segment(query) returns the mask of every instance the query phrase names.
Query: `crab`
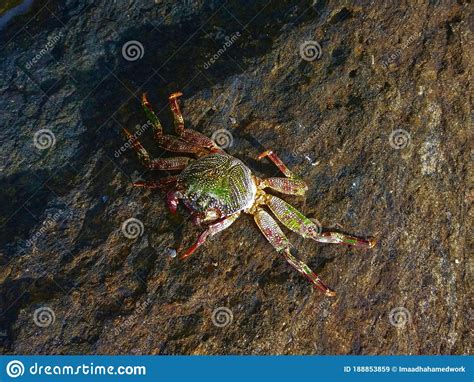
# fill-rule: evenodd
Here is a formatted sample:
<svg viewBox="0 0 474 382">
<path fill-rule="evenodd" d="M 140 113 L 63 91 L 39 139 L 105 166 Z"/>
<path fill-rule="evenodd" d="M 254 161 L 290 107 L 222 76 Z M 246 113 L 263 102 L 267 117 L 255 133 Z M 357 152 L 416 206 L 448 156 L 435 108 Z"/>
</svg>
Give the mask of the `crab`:
<svg viewBox="0 0 474 382">
<path fill-rule="evenodd" d="M 206 240 L 227 228 L 243 213 L 253 215 L 257 226 L 274 249 L 284 257 L 287 262 L 327 296 L 335 296 L 335 292 L 324 283 L 306 264 L 295 257 L 292 245 L 269 211 L 286 227 L 303 237 L 324 243 L 344 244 L 364 248 L 372 248 L 377 242 L 372 238 L 367 239 L 332 231 L 322 231 L 320 225 L 309 219 L 295 208 L 280 198 L 267 191 L 272 190 L 282 194 L 302 196 L 309 189 L 304 181 L 289 169 L 280 159 L 275 152 L 268 150 L 259 155 L 258 159 L 268 158 L 281 172 L 284 176 L 263 179 L 253 175 L 250 169 L 240 160 L 226 153 L 215 141 L 192 129 L 185 128 L 184 121 L 178 101 L 182 93 L 178 92 L 170 95 L 169 100 L 177 136 L 164 134 L 162 126 L 148 101 L 146 93 L 142 96 L 142 106 L 153 128 L 155 139 L 159 146 L 168 151 L 183 154 L 190 154 L 195 157 L 181 156 L 153 159 L 135 136 L 124 128 L 124 132 L 141 161 L 149 170 L 182 171 L 177 175 L 172 175 L 155 182 L 134 182 L 134 186 L 165 191 L 167 208 L 175 215 L 180 201 L 190 212 L 193 223 L 204 228 L 195 243 L 178 257 L 185 259 L 195 252 Z"/>
</svg>

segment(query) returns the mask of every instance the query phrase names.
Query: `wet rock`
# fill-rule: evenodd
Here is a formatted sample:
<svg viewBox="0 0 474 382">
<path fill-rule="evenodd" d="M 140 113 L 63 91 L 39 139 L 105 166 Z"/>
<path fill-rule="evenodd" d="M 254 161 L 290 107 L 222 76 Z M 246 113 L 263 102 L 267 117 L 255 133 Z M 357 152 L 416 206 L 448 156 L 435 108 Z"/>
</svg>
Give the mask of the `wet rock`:
<svg viewBox="0 0 474 382">
<path fill-rule="evenodd" d="M 268 3 L 235 1 L 187 1 L 83 2 L 36 1 L 29 12 L 14 19 L 2 32 L 0 83 L 1 130 L 0 281 L 0 347 L 3 353 L 198 354 L 246 353 L 261 354 L 458 354 L 470 352 L 470 333 L 468 224 L 472 195 L 468 181 L 472 117 L 469 104 L 470 40 L 468 2 L 433 2 L 407 7 L 389 2 L 375 6 L 364 2 L 349 6 L 323 1 L 272 1 Z M 172 120 L 166 102 L 169 93 L 182 90 L 185 124 L 210 136 L 219 129 L 227 129 L 232 139 L 227 151 L 245 161 L 260 177 L 278 174 L 273 164 L 254 160 L 264 148 L 274 149 L 288 165 L 309 184 L 306 198 L 284 197 L 325 227 L 379 239 L 373 251 L 307 242 L 289 233 L 301 257 L 338 293 L 334 299 L 325 298 L 280 258 L 257 230 L 252 219 L 245 215 L 184 263 L 169 254 L 186 248 L 198 233 L 185 216 L 169 216 L 160 193 L 131 187 L 132 180 L 157 180 L 164 175 L 144 170 L 122 135 L 122 126 L 135 132 L 148 121 L 140 108 L 140 93 L 147 92 L 167 131 L 172 133 Z M 151 129 L 145 129 L 140 139 L 153 156 L 167 155 L 154 145 Z M 218 307 L 230 310 L 232 318 L 226 326 L 215 326 L 212 315 Z"/>
</svg>

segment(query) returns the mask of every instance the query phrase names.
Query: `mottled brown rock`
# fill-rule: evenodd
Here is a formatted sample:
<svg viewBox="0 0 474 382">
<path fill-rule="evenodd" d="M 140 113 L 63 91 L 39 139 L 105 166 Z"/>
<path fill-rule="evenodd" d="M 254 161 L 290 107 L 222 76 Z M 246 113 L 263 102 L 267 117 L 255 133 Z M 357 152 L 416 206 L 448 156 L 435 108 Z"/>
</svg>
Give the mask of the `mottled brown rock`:
<svg viewBox="0 0 474 382">
<path fill-rule="evenodd" d="M 18 17 L 2 34 L 2 58 L 0 62 L 1 153 L 0 347 L 3 353 L 58 354 L 470 354 L 472 251 L 470 240 L 472 215 L 472 166 L 468 163 L 472 142 L 471 80 L 472 68 L 472 7 L 468 2 L 432 1 L 419 4 L 307 1 L 216 1 L 175 1 L 95 2 L 36 2 L 30 13 Z M 228 152 L 245 161 L 259 176 L 273 176 L 277 170 L 267 161 L 254 160 L 263 148 L 271 148 L 310 185 L 306 198 L 284 197 L 311 218 L 317 218 L 325 227 L 379 239 L 378 245 L 370 251 L 305 241 L 288 232 L 303 259 L 337 292 L 336 298 L 325 298 L 276 254 L 257 229 L 250 216 L 244 216 L 183 264 L 173 254 L 191 244 L 197 233 L 185 215 L 170 217 L 159 193 L 131 187 L 133 179 L 154 180 L 164 176 L 144 170 L 131 150 L 115 155 L 125 141 L 120 129 L 146 123 L 138 98 L 145 90 L 170 133 L 173 125 L 166 101 L 168 93 L 183 90 L 183 111 L 187 125 L 211 136 L 217 129 L 228 129 L 234 138 Z M 55 146 L 41 151 L 32 144 L 35 132 L 48 128 L 55 136 Z M 133 62 L 123 58 L 122 47 L 132 39 L 143 45 L 143 57 Z M 129 240 L 120 226 L 131 217 L 143 222 L 143 235 Z M 322 52 L 319 60 L 301 56 L 300 48 L 306 41 L 318 41 Z M 147 129 L 139 138 L 153 155 L 163 155 Z M 220 306 L 231 310 L 232 322 L 213 320 L 213 313 Z M 31 66 L 31 61 L 55 35 L 61 38 Z M 33 320 L 36 310 L 45 308 L 43 321 Z M 390 140 L 397 129 L 402 129 L 402 140 Z M 228 48 L 226 44 L 237 31 L 240 35 Z M 46 325 L 53 311 L 54 323 Z"/>
</svg>

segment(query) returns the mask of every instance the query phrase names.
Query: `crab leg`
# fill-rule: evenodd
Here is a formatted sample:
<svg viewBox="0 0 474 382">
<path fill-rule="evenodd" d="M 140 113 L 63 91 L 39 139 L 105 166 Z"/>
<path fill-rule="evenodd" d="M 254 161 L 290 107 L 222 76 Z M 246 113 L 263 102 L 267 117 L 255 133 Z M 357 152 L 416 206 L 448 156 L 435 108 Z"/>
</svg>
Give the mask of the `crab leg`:
<svg viewBox="0 0 474 382">
<path fill-rule="evenodd" d="M 198 146 L 191 143 L 186 142 L 182 140 L 177 137 L 171 135 L 163 134 L 163 129 L 161 124 L 158 118 L 154 112 L 149 101 L 145 92 L 142 96 L 142 106 L 148 119 L 153 125 L 154 135 L 155 140 L 158 142 L 159 146 L 167 150 L 172 152 L 176 152 L 196 154 L 203 150 Z"/>
<path fill-rule="evenodd" d="M 275 215 L 281 223 L 291 230 L 299 234 L 305 238 L 310 238 L 319 242 L 327 243 L 344 244 L 367 248 L 372 248 L 376 243 L 374 239 L 370 239 L 368 240 L 336 232 L 327 232 L 321 233 L 321 227 L 310 220 L 295 208 L 278 197 L 266 193 L 265 198 L 265 203 Z"/>
<path fill-rule="evenodd" d="M 284 194 L 295 195 L 304 195 L 308 188 L 306 184 L 300 179 L 290 178 L 274 177 L 261 180 L 259 178 L 259 183 L 258 187 L 261 189 L 270 188 Z"/>
<path fill-rule="evenodd" d="M 135 187 L 142 187 L 148 189 L 160 189 L 173 185 L 175 185 L 178 180 L 178 176 L 170 176 L 155 182 L 144 182 L 142 181 L 138 182 L 134 182 L 132 185 Z"/>
<path fill-rule="evenodd" d="M 317 241 L 325 243 L 344 244 L 351 245 L 359 247 L 368 248 L 373 248 L 376 244 L 376 240 L 372 238 L 368 239 L 363 239 L 359 237 L 354 236 L 331 231 L 321 233 L 321 238 Z"/>
<path fill-rule="evenodd" d="M 289 241 L 273 218 L 267 212 L 260 208 L 255 212 L 254 217 L 256 223 L 263 234 L 276 250 L 285 257 L 286 261 L 300 273 L 309 279 L 313 284 L 313 285 L 321 290 L 328 296 L 335 296 L 335 292 L 333 291 L 303 262 L 294 257 L 291 253 L 292 246 Z"/>
<path fill-rule="evenodd" d="M 197 248 L 203 244 L 209 236 L 212 236 L 223 230 L 227 228 L 240 216 L 240 212 L 222 219 L 215 223 L 208 226 L 208 228 L 204 232 L 200 234 L 196 243 L 186 250 L 180 257 L 180 259 L 184 259 L 188 257 L 195 252 Z"/>
<path fill-rule="evenodd" d="M 259 160 L 265 157 L 268 157 L 278 168 L 287 178 L 297 179 L 303 182 L 298 175 L 297 175 L 290 170 L 272 150 L 266 150 L 257 157 L 258 161 Z"/>
<path fill-rule="evenodd" d="M 134 182 L 132 185 L 135 187 L 140 187 L 148 189 L 160 189 L 162 190 L 168 188 L 168 189 L 172 186 L 176 186 L 178 180 L 178 176 L 170 176 L 160 180 L 156 182 Z M 179 197 L 180 195 L 178 191 L 171 190 L 167 192 L 166 197 L 166 204 L 168 208 L 172 214 L 176 213 L 179 202 Z"/>
<path fill-rule="evenodd" d="M 180 170 L 185 168 L 192 159 L 187 157 L 177 157 L 167 158 L 151 159 L 148 153 L 141 143 L 127 130 L 123 129 L 125 134 L 135 150 L 138 154 L 139 158 L 146 167 L 150 169 L 159 170 Z"/>
<path fill-rule="evenodd" d="M 175 127 L 176 131 L 180 138 L 189 143 L 203 148 L 207 149 L 212 152 L 222 152 L 222 150 L 215 144 L 213 140 L 202 134 L 192 129 L 186 129 L 184 126 L 184 120 L 179 106 L 178 99 L 182 94 L 181 92 L 177 92 L 170 95 L 169 98 L 170 107 L 173 114 Z"/>
<path fill-rule="evenodd" d="M 176 92 L 171 94 L 168 98 L 173 115 L 174 119 L 175 127 L 177 134 L 180 135 L 184 132 L 185 129 L 184 124 L 184 119 L 182 115 L 180 107 L 179 108 L 178 98 L 184 95 L 180 92 Z"/>
</svg>

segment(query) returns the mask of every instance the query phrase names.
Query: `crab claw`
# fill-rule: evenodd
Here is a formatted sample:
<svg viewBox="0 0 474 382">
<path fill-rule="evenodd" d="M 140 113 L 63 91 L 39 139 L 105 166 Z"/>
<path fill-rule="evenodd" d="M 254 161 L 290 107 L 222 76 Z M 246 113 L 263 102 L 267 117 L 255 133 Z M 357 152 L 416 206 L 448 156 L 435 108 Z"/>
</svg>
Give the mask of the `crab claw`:
<svg viewBox="0 0 474 382">
<path fill-rule="evenodd" d="M 208 226 L 206 230 L 200 234 L 196 242 L 179 257 L 181 260 L 185 259 L 195 252 L 197 248 L 204 244 L 207 238 L 214 235 L 223 230 L 227 228 L 239 217 L 240 213 L 239 212 L 221 219 L 214 223 Z"/>
<path fill-rule="evenodd" d="M 179 257 L 180 260 L 184 260 L 194 253 L 197 249 L 199 247 L 204 243 L 206 239 L 209 234 L 209 232 L 205 231 L 199 235 L 198 239 L 195 244 L 194 244 L 190 247 L 182 254 Z"/>
<path fill-rule="evenodd" d="M 170 212 L 173 214 L 176 214 L 177 208 L 179 203 L 179 199 L 177 194 L 175 191 L 171 191 L 167 193 L 166 198 L 166 203 Z"/>
</svg>

